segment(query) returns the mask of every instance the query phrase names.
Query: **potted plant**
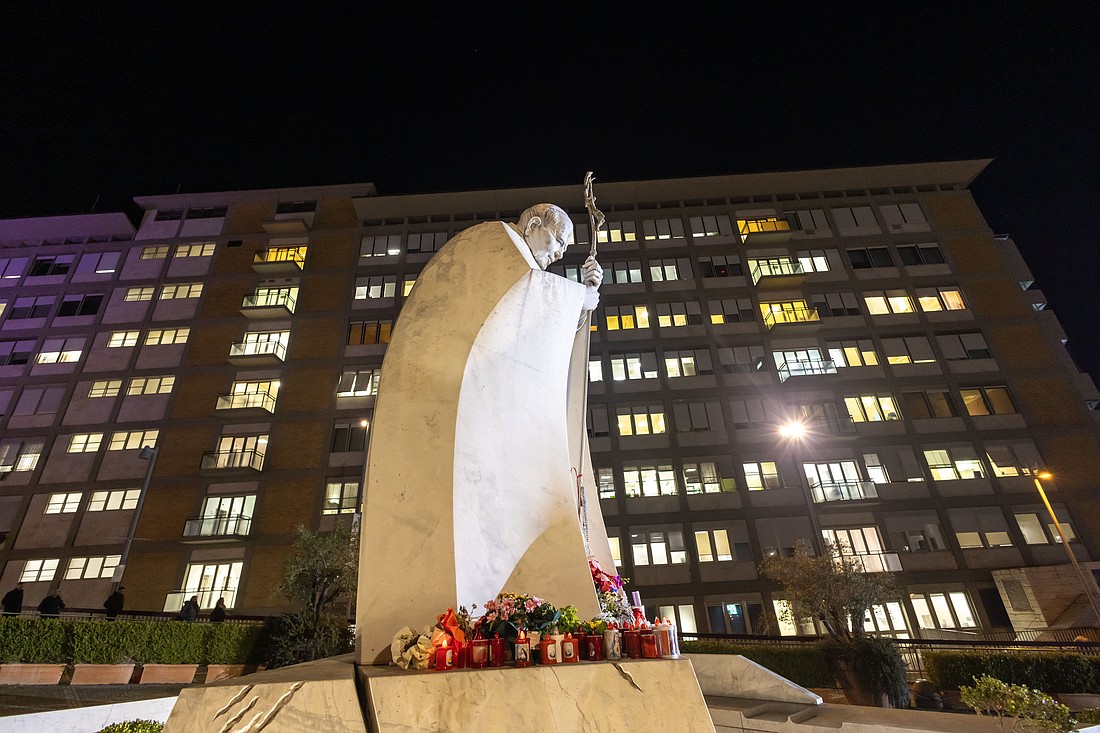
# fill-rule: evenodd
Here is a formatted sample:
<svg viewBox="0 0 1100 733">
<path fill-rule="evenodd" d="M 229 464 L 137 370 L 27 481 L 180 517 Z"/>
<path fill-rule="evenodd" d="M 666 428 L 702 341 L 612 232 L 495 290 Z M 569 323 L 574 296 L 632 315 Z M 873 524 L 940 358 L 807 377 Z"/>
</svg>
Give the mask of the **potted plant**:
<svg viewBox="0 0 1100 733">
<path fill-rule="evenodd" d="M 962 702 L 970 707 L 979 715 L 995 716 L 1002 731 L 1021 729 L 1038 733 L 1067 733 L 1077 726 L 1067 706 L 1058 703 L 1049 695 L 1022 685 L 1011 685 L 986 674 L 976 678 L 974 687 L 960 686 L 960 695 Z"/>
<path fill-rule="evenodd" d="M 762 563 L 762 572 L 778 582 L 788 603 L 785 613 L 792 624 L 805 617 L 818 620 L 829 636 L 827 651 L 837 679 L 851 703 L 908 708 L 908 692 L 905 663 L 890 638 L 867 636 L 863 621 L 870 608 L 895 599 L 898 593 L 891 574 L 866 572 L 857 556 L 841 545 L 829 544 L 824 555 L 814 555 L 799 543 L 790 557 L 773 556 Z"/>
<path fill-rule="evenodd" d="M 65 652 L 67 623 L 51 619 L 9 617 L 0 619 L 0 684 L 58 684 L 65 669 L 66 656 Z"/>
</svg>

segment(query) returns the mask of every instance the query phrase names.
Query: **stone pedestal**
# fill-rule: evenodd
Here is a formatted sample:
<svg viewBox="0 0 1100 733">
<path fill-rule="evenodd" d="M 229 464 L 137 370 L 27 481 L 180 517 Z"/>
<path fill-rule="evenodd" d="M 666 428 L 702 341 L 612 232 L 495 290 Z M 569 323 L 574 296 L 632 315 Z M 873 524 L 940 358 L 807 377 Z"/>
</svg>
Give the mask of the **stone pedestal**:
<svg viewBox="0 0 1100 733">
<path fill-rule="evenodd" d="M 164 733 L 251 731 L 298 733 L 309 730 L 343 733 L 412 733 L 426 731 L 536 730 L 605 733 L 651 731 L 715 731 L 689 660 L 631 660 L 498 669 L 409 672 L 394 667 L 354 665 L 352 654 L 256 674 L 245 679 L 182 689 Z"/>
</svg>

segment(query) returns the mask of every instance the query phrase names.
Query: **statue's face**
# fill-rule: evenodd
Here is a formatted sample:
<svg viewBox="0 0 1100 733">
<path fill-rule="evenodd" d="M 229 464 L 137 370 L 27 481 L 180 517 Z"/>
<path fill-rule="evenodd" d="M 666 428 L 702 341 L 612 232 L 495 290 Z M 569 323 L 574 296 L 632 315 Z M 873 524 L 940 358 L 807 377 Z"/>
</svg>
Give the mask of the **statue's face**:
<svg viewBox="0 0 1100 733">
<path fill-rule="evenodd" d="M 530 226 L 525 234 L 525 240 L 530 248 L 535 259 L 541 269 L 545 270 L 551 264 L 559 260 L 563 257 L 570 242 L 568 240 L 569 234 L 564 227 L 552 227 L 541 221 L 538 225 Z"/>
</svg>

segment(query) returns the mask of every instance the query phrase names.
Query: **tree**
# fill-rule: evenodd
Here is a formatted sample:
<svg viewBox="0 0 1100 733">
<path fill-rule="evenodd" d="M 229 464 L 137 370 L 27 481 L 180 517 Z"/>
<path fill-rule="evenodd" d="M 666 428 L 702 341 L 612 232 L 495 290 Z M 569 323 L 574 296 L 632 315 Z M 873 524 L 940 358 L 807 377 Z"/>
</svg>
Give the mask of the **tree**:
<svg viewBox="0 0 1100 733">
<path fill-rule="evenodd" d="M 338 526 L 333 532 L 319 532 L 298 525 L 293 553 L 284 565 L 283 578 L 277 590 L 289 600 L 301 605 L 303 613 L 318 619 L 330 604 L 341 597 L 350 597 L 356 592 L 358 571 L 358 535 L 348 527 Z"/>
<path fill-rule="evenodd" d="M 865 572 L 861 561 L 843 546 L 836 544 L 827 545 L 828 553 L 819 556 L 810 553 L 800 542 L 790 557 L 777 556 L 766 558 L 761 568 L 765 574 L 779 583 L 789 604 L 789 620 L 794 624 L 799 619 L 807 617 L 821 621 L 830 637 L 841 643 L 865 636 L 864 621 L 869 609 L 897 598 L 898 590 L 890 574 Z"/>
<path fill-rule="evenodd" d="M 348 527 L 339 526 L 333 532 L 318 532 L 299 526 L 293 552 L 284 565 L 283 577 L 277 589 L 279 593 L 300 606 L 300 610 L 269 620 L 268 667 L 274 667 L 304 662 L 351 651 L 352 641 L 347 619 L 330 612 L 330 606 L 339 598 L 352 596 L 356 590 L 358 570 L 358 535 Z"/>
<path fill-rule="evenodd" d="M 893 641 L 889 638 L 869 637 L 864 628 L 865 618 L 870 608 L 897 599 L 898 591 L 891 574 L 866 572 L 861 560 L 843 545 L 829 544 L 825 555 L 813 555 L 800 543 L 790 557 L 767 557 L 761 571 L 778 582 L 789 605 L 784 613 L 792 623 L 807 617 L 820 621 L 834 643 L 827 650 L 835 672 L 851 702 L 860 701 L 864 704 L 879 704 L 884 695 L 894 707 L 908 707 L 908 693 L 905 664 Z"/>
</svg>

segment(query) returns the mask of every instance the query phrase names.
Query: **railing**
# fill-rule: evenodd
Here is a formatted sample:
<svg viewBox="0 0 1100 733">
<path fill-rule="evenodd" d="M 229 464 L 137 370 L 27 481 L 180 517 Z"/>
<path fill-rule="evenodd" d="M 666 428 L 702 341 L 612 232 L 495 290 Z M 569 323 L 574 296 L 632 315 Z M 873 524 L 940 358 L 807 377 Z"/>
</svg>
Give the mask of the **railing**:
<svg viewBox="0 0 1100 733">
<path fill-rule="evenodd" d="M 216 410 L 231 409 L 259 408 L 269 412 L 274 412 L 276 402 L 276 398 L 268 392 L 235 393 L 228 393 L 219 395 L 216 406 Z"/>
<path fill-rule="evenodd" d="M 743 239 L 754 233 L 790 231 L 790 223 L 783 219 L 771 218 L 759 219 L 738 220 L 739 231 Z"/>
<path fill-rule="evenodd" d="M 805 274 L 803 266 L 800 261 L 782 260 L 756 260 L 750 274 L 754 285 L 758 283 L 763 277 L 780 276 L 801 275 Z"/>
<path fill-rule="evenodd" d="M 188 538 L 203 537 L 243 536 L 249 535 L 251 523 L 251 517 L 243 515 L 208 515 L 188 518 L 185 523 L 183 536 Z"/>
<path fill-rule="evenodd" d="M 178 612 L 186 601 L 197 595 L 200 611 L 208 611 L 214 608 L 219 598 L 223 598 L 228 609 L 234 607 L 237 588 L 229 589 L 184 590 L 168 591 L 164 607 L 164 612 Z"/>
<path fill-rule="evenodd" d="M 853 501 L 878 498 L 877 489 L 873 481 L 859 481 L 825 482 L 811 482 L 810 487 L 814 502 L 819 503 L 834 501 Z"/>
<path fill-rule="evenodd" d="M 777 325 L 784 324 L 821 322 L 817 308 L 809 308 L 801 307 L 793 309 L 773 310 L 766 311 L 763 316 L 763 320 L 768 329 L 770 329 Z"/>
<path fill-rule="evenodd" d="M 265 250 L 261 250 L 254 255 L 253 264 L 294 263 L 301 269 L 304 265 L 305 253 L 299 248 L 272 248 Z"/>
<path fill-rule="evenodd" d="M 777 368 L 780 381 L 784 382 L 794 376 L 829 374 L 837 374 L 837 368 L 833 360 L 797 360 L 784 363 Z"/>
<path fill-rule="evenodd" d="M 286 352 L 286 345 L 280 341 L 272 341 L 250 342 L 239 342 L 231 345 L 230 353 L 230 357 L 238 357 L 272 355 L 281 360 L 285 360 Z"/>
<path fill-rule="evenodd" d="M 853 434 L 857 432 L 854 421 L 848 416 L 841 416 L 818 415 L 804 418 L 801 420 L 808 430 L 819 433 L 842 434 Z"/>
<path fill-rule="evenodd" d="M 294 313 L 296 306 L 296 298 L 288 291 L 275 291 L 275 292 L 260 294 L 252 294 L 245 296 L 242 304 L 242 308 L 276 307 L 281 306 L 285 307 L 289 312 Z"/>
<path fill-rule="evenodd" d="M 221 451 L 205 452 L 202 457 L 201 468 L 207 470 L 250 468 L 257 471 L 262 470 L 264 454 L 256 450 L 242 450 L 240 451 Z"/>
<path fill-rule="evenodd" d="M 853 559 L 861 565 L 863 572 L 871 573 L 882 572 L 899 572 L 903 570 L 898 553 L 888 552 L 881 552 L 879 553 L 845 553 L 845 557 Z"/>
</svg>

